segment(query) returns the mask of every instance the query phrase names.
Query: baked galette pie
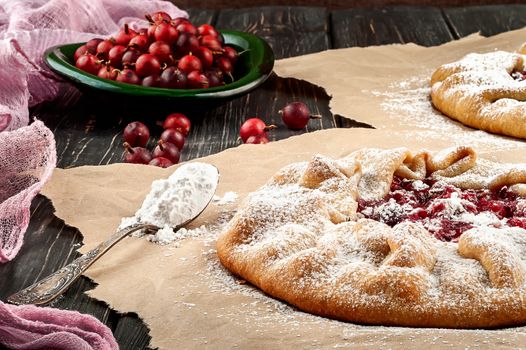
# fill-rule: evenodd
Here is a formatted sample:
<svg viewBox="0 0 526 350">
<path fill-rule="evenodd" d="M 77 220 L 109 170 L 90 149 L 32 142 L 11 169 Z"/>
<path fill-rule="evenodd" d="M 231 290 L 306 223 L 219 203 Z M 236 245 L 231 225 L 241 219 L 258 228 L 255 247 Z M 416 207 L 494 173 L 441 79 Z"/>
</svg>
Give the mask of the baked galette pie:
<svg viewBox="0 0 526 350">
<path fill-rule="evenodd" d="M 466 56 L 459 61 L 443 65 L 434 72 L 431 78 L 431 97 L 433 105 L 444 114 L 468 126 L 494 133 L 526 139 L 526 80 L 525 55 L 501 51 L 483 54 L 472 53 Z"/>
<path fill-rule="evenodd" d="M 370 324 L 427 327 L 486 328 L 526 324 L 526 184 L 526 166 L 496 163 L 478 158 L 475 151 L 468 147 L 459 147 L 434 154 L 424 151 L 413 153 L 403 148 L 389 150 L 363 149 L 337 160 L 319 155 L 306 162 L 292 164 L 282 169 L 257 191 L 250 194 L 218 240 L 217 249 L 220 260 L 225 267 L 271 295 L 310 313 L 342 320 Z"/>
</svg>

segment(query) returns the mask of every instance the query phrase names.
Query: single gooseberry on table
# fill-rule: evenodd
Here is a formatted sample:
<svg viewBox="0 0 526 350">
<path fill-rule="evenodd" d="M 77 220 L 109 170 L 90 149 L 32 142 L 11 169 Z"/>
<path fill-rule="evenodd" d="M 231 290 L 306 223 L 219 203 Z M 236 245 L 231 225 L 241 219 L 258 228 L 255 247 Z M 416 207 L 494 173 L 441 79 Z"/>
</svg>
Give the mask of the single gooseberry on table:
<svg viewBox="0 0 526 350">
<path fill-rule="evenodd" d="M 124 141 L 133 147 L 137 146 L 142 147 L 146 145 L 148 141 L 150 136 L 150 132 L 148 128 L 144 123 L 137 121 L 128 124 L 125 128 L 123 134 Z"/>
<path fill-rule="evenodd" d="M 125 150 L 125 155 L 124 159 L 126 163 L 143 164 L 149 164 L 152 159 L 151 153 L 146 148 L 142 147 L 132 147 L 129 143 L 125 142 L 124 144 Z"/>
<path fill-rule="evenodd" d="M 239 134 L 243 142 L 246 143 L 249 137 L 254 136 L 265 136 L 268 142 L 267 131 L 277 128 L 275 125 L 266 125 L 264 121 L 258 118 L 249 118 L 242 124 L 240 129 Z"/>
<path fill-rule="evenodd" d="M 302 129 L 306 127 L 310 119 L 318 119 L 322 117 L 318 115 L 311 115 L 310 111 L 306 104 L 302 102 L 293 102 L 286 105 L 279 113 L 282 117 L 282 119 L 286 126 L 291 129 L 296 130 Z"/>
<path fill-rule="evenodd" d="M 168 129 L 164 130 L 159 139 L 165 142 L 174 144 L 181 151 L 183 147 L 185 142 L 185 138 L 183 134 L 179 131 L 175 129 Z"/>
<path fill-rule="evenodd" d="M 170 113 L 166 118 L 162 124 L 163 129 L 175 129 L 179 131 L 186 137 L 189 132 L 191 127 L 191 123 L 188 117 L 181 113 Z"/>
<path fill-rule="evenodd" d="M 178 147 L 172 143 L 161 140 L 158 141 L 158 144 L 153 151 L 151 155 L 155 158 L 161 157 L 165 158 L 169 160 L 174 164 L 178 164 L 180 157 L 180 151 Z"/>
</svg>

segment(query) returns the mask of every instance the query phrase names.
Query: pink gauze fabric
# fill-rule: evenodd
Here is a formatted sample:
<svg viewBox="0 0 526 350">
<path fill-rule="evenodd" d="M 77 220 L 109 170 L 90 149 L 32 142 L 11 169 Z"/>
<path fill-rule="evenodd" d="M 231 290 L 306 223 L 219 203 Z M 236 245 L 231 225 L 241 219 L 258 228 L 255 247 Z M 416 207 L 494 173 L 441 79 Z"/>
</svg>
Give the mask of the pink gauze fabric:
<svg viewBox="0 0 526 350">
<path fill-rule="evenodd" d="M 22 245 L 24 233 L 29 223 L 31 201 L 40 190 L 51 174 L 56 162 L 55 142 L 51 131 L 40 121 L 36 121 L 30 125 L 13 131 L 0 132 L 0 258 L 0 262 L 6 262 L 12 259 L 17 253 Z"/>
<path fill-rule="evenodd" d="M 13 306 L 0 302 L 0 344 L 13 349 L 38 349 L 91 350 L 110 350 L 119 348 L 110 330 L 93 316 L 85 315 L 78 312 L 32 306 Z"/>
<path fill-rule="evenodd" d="M 61 44 L 85 41 L 95 37 L 108 37 L 117 32 L 125 22 L 134 27 L 149 25 L 143 15 L 159 11 L 165 11 L 173 17 L 187 17 L 187 13 L 168 2 L 155 0 L 28 0 L 20 1 L 0 0 L 0 75 L 0 170 L 2 175 L 0 179 L 0 263 L 11 260 L 19 251 L 29 219 L 29 207 L 32 199 L 38 192 L 49 176 L 56 163 L 53 134 L 41 123 L 21 131 L 7 132 L 26 126 L 29 122 L 29 107 L 46 100 L 50 100 L 57 95 L 61 81 L 45 66 L 42 57 L 47 48 Z"/>
</svg>

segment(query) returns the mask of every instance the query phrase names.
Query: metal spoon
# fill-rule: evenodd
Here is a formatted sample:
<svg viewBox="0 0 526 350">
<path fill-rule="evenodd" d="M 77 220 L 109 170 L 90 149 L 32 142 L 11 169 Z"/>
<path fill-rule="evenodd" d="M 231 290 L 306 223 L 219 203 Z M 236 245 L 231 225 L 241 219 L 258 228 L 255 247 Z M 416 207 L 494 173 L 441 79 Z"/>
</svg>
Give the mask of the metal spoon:
<svg viewBox="0 0 526 350">
<path fill-rule="evenodd" d="M 96 247 L 64 267 L 39 281 L 8 297 L 7 302 L 18 305 L 27 304 L 35 304 L 37 305 L 49 303 L 67 290 L 81 275 L 85 271 L 96 261 L 117 243 L 130 234 L 139 230 L 146 230 L 155 232 L 161 228 L 157 226 L 149 224 L 138 223 L 124 228 L 111 235 L 107 240 L 101 243 Z M 174 232 L 191 222 L 201 214 L 211 201 L 215 193 L 218 181 L 216 181 L 210 189 L 202 188 L 204 201 L 201 206 L 195 209 L 191 214 L 188 219 L 174 227 Z M 206 169 L 208 175 L 213 176 L 218 180 L 219 176 L 218 170 L 214 166 L 205 164 L 210 167 Z M 196 163 L 188 163 L 178 168 L 174 174 L 185 170 L 186 167 Z"/>
</svg>

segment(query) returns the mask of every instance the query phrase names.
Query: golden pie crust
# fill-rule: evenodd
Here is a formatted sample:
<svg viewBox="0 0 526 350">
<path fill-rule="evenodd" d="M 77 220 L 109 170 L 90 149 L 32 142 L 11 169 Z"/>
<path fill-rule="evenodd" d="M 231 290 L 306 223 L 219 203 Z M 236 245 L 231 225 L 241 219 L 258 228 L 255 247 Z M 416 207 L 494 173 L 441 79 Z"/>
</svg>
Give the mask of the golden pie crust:
<svg viewBox="0 0 526 350">
<path fill-rule="evenodd" d="M 363 149 L 337 160 L 319 155 L 306 162 L 292 164 L 280 170 L 263 187 L 249 195 L 217 241 L 217 251 L 221 263 L 234 274 L 240 276 L 270 295 L 287 302 L 305 311 L 322 316 L 365 324 L 425 327 L 486 328 L 526 324 L 526 230 L 515 227 L 478 227 L 466 231 L 457 243 L 438 241 L 419 223 L 403 222 L 392 227 L 380 222 L 361 218 L 357 215 L 358 199 L 370 200 L 381 199 L 387 194 L 394 176 L 410 179 L 434 178 L 464 189 L 496 188 L 505 185 L 521 195 L 525 195 L 526 169 L 524 165 L 502 164 L 477 158 L 475 151 L 468 147 L 457 147 L 434 154 L 426 151 L 414 153 L 404 148 L 388 150 Z"/>
<path fill-rule="evenodd" d="M 458 61 L 441 66 L 433 74 L 431 78 L 431 97 L 433 105 L 444 114 L 468 126 L 493 133 L 511 136 L 519 138 L 526 138 L 526 85 L 526 81 L 517 81 L 510 75 L 514 71 L 524 71 L 526 56 L 516 53 L 499 51 L 483 54 L 472 53 Z"/>
</svg>

